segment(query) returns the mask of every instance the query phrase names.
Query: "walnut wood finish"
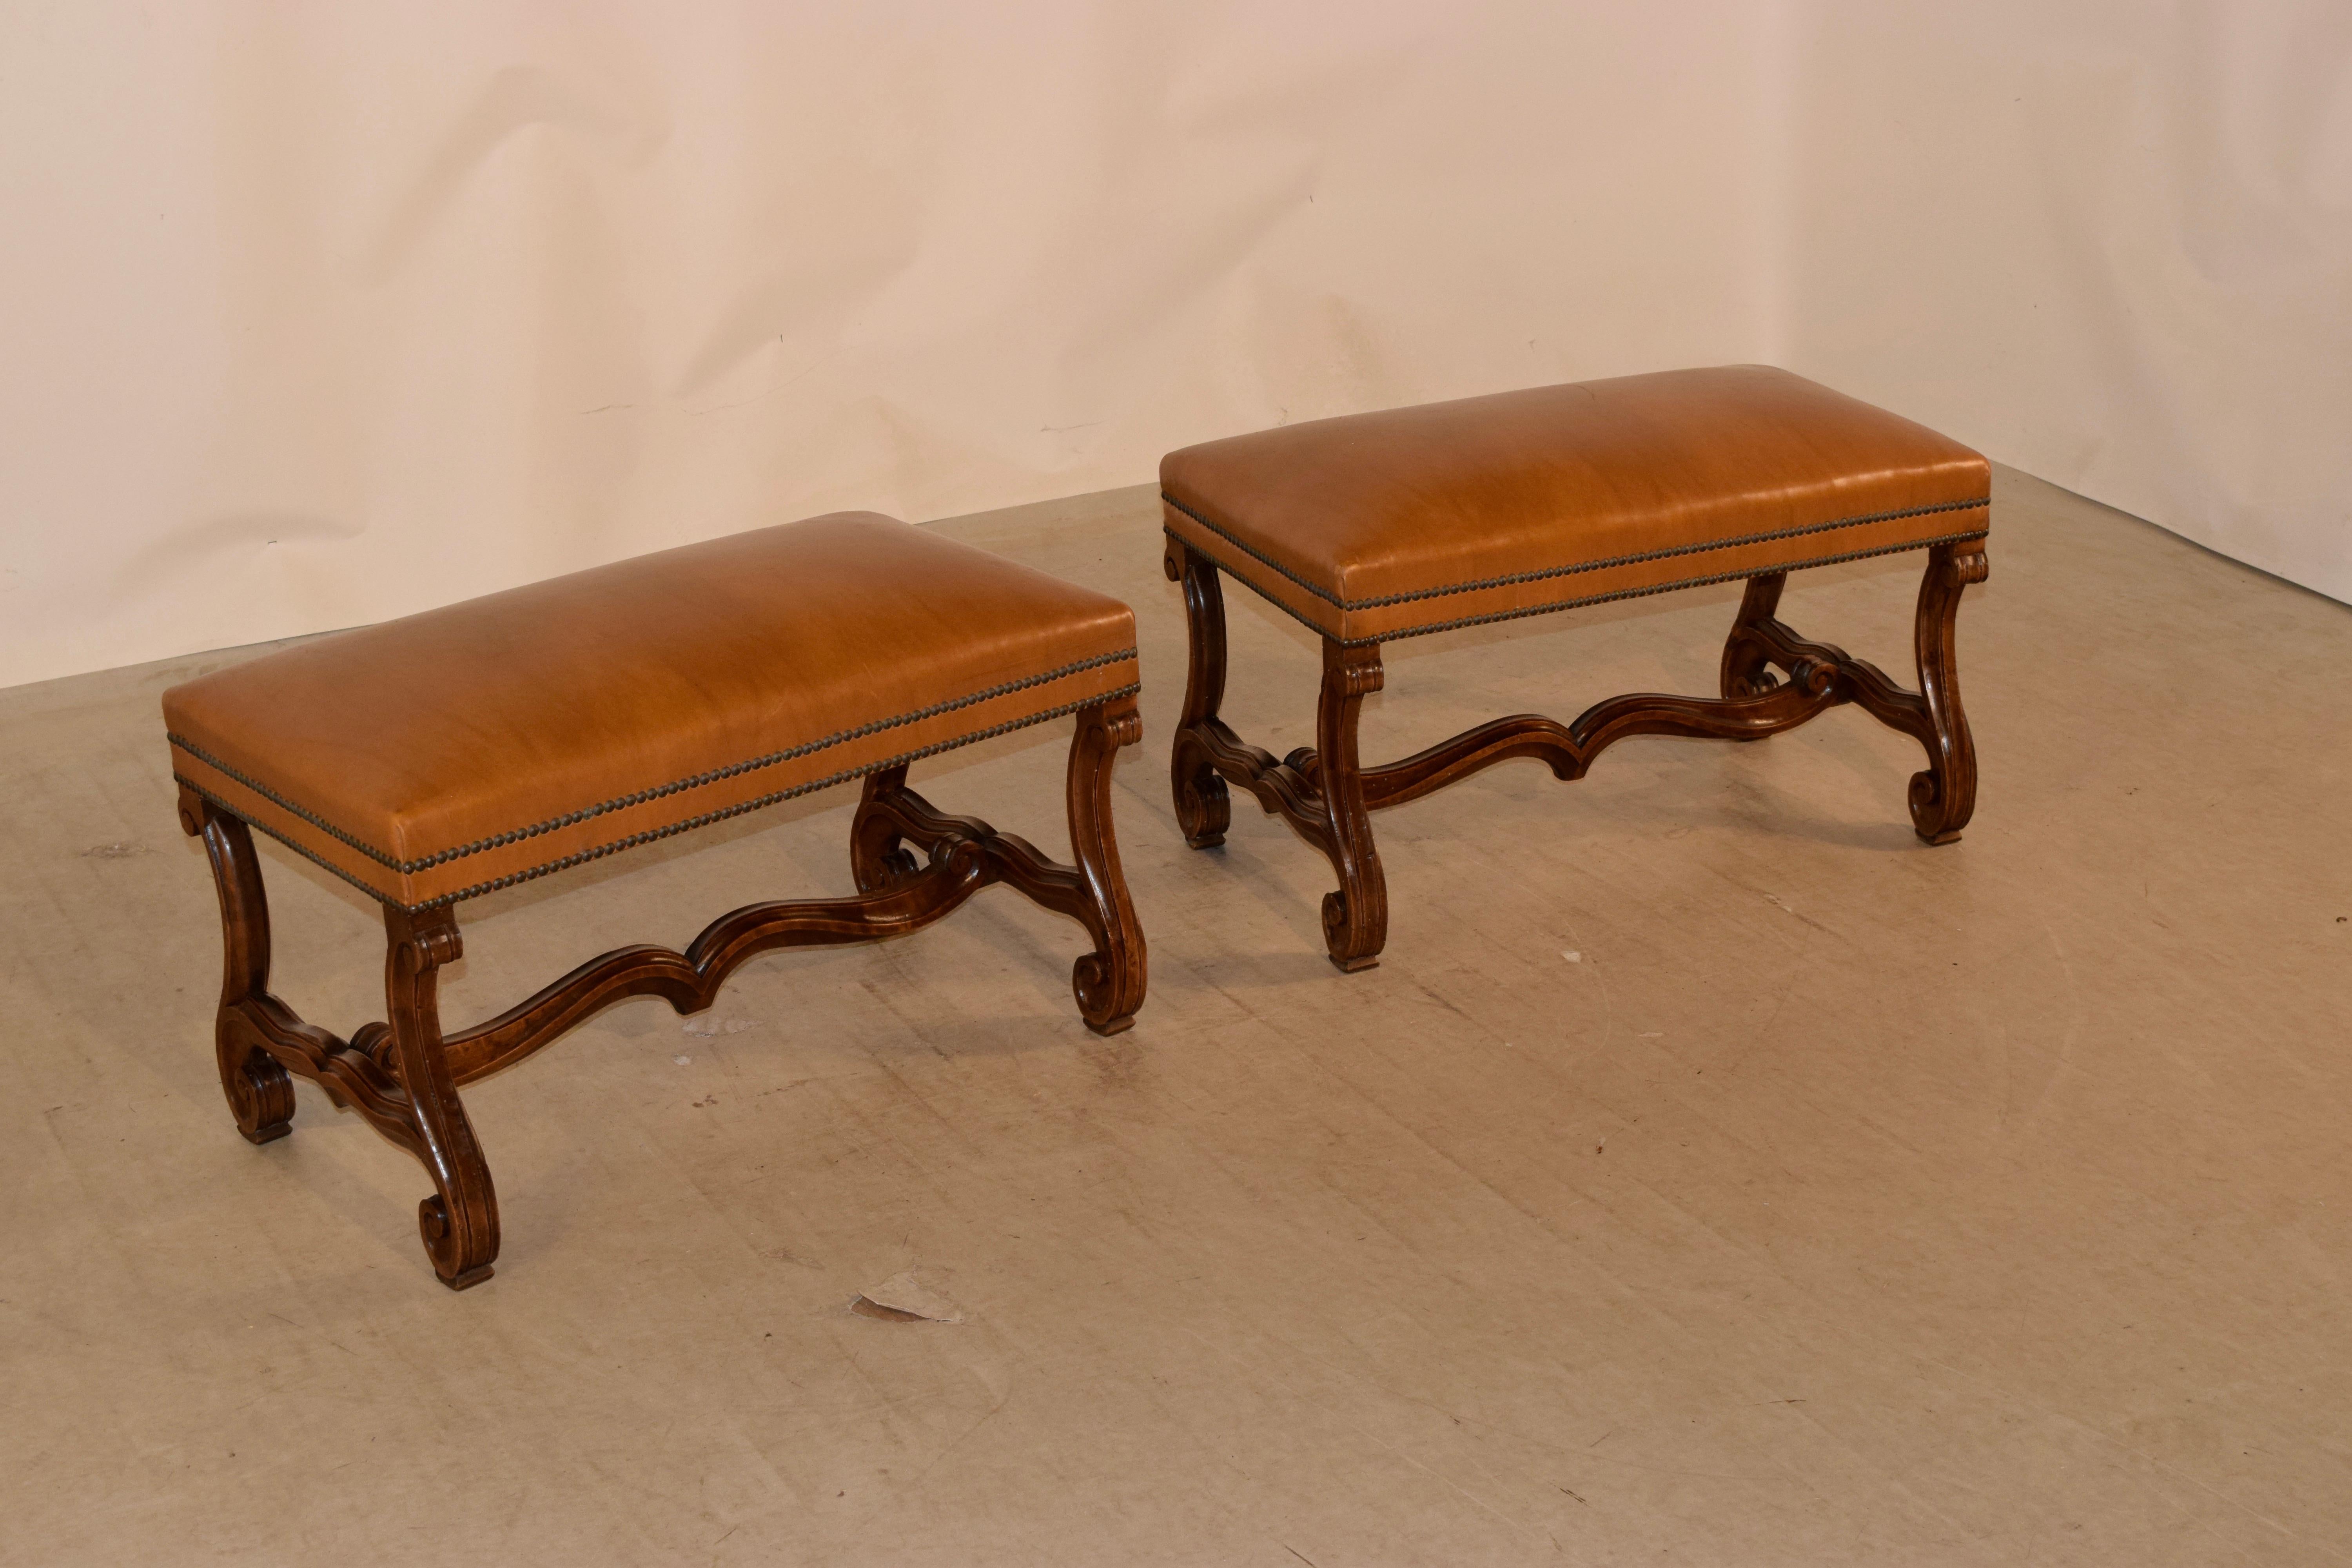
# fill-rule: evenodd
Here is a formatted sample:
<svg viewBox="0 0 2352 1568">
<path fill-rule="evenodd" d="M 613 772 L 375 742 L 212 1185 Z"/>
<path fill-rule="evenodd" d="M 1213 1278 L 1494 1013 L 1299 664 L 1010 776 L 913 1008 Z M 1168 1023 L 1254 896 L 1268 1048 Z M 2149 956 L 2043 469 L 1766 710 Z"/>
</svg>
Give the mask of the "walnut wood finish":
<svg viewBox="0 0 2352 1568">
<path fill-rule="evenodd" d="M 1955 843 L 1972 815 L 1976 790 L 1975 751 L 1957 686 L 1956 617 L 1964 587 L 1988 580 L 1989 563 L 1981 541 L 1932 546 L 1919 593 L 1915 618 L 1915 654 L 1920 676 L 1920 691 L 1905 690 L 1876 667 L 1832 645 L 1806 640 L 1774 616 L 1786 574 L 1751 578 L 1724 652 L 1721 679 L 1726 698 L 1770 691 L 1775 679 L 1768 666 L 1790 670 L 1807 661 L 1834 669 L 1832 701 L 1855 703 L 1882 722 L 1921 742 L 1930 766 L 1909 780 L 1908 804 L 1916 832 L 1931 845 Z"/>
<path fill-rule="evenodd" d="M 1198 849 L 1221 845 L 1231 820 L 1231 799 L 1218 763 L 1219 747 L 1241 744 L 1217 720 L 1224 693 L 1227 651 L 1223 605 L 1216 566 L 1170 535 L 1162 565 L 1170 578 L 1181 585 L 1187 613 L 1189 658 L 1186 692 L 1171 749 L 1171 778 L 1175 813 L 1190 847 Z M 1267 767 L 1274 765 L 1271 755 L 1259 752 Z"/>
<path fill-rule="evenodd" d="M 1067 802 L 1076 867 L 1056 864 L 1027 842 L 971 817 L 944 816 L 906 785 L 904 766 L 869 775 L 850 834 L 857 898 L 751 904 L 717 919 L 681 952 L 651 944 L 623 948 L 592 960 L 507 1013 L 456 1034 L 444 1034 L 437 1012 L 437 973 L 463 952 L 455 914 L 447 905 L 413 911 L 385 904 L 387 1021 L 365 1024 L 346 1041 L 302 1020 L 268 991 L 271 930 L 260 868 L 247 823 L 184 785 L 178 808 L 183 828 L 203 839 L 216 879 L 225 933 L 225 979 L 215 1032 L 224 1092 L 241 1133 L 257 1144 L 287 1135 L 295 1107 L 290 1075 L 305 1077 L 424 1163 L 436 1189 L 419 1205 L 420 1232 L 439 1279 L 455 1290 L 490 1278 L 500 1236 L 493 1183 L 457 1092 L 461 1087 L 528 1057 L 603 1008 L 632 995 L 658 994 L 683 1016 L 708 1009 L 729 975 L 749 958 L 778 949 L 845 944 L 914 932 L 950 913 L 981 889 L 1001 882 L 1085 926 L 1095 947 L 1074 966 L 1073 991 L 1088 1028 L 1107 1036 L 1128 1028 L 1146 993 L 1146 949 L 1118 865 L 1108 795 L 1116 751 L 1140 739 L 1139 719 L 1131 695 L 1082 710 L 1069 756 Z M 920 868 L 900 841 L 921 847 L 929 861 Z"/>
<path fill-rule="evenodd" d="M 1216 563 L 1170 534 L 1163 567 L 1184 590 L 1191 648 L 1189 685 L 1171 757 L 1176 815 L 1194 848 L 1220 844 L 1231 820 L 1226 782 L 1240 785 L 1331 860 L 1341 889 L 1325 899 L 1322 920 L 1330 960 L 1349 973 L 1372 965 L 1384 942 L 1387 893 L 1367 813 L 1420 798 L 1507 759 L 1540 759 L 1563 782 L 1581 778 L 1598 754 L 1618 740 L 1643 733 L 1753 741 L 1799 726 L 1828 708 L 1850 702 L 1923 743 L 1930 765 L 1910 780 L 1909 806 L 1916 832 L 1931 845 L 1955 842 L 1973 810 L 1975 754 L 1958 692 L 1954 625 L 1963 587 L 1988 576 L 1982 541 L 1931 546 L 1915 618 L 1921 691 L 1904 690 L 1875 667 L 1829 644 L 1806 641 L 1775 617 L 1785 573 L 1750 578 L 1722 654 L 1720 699 L 1637 693 L 1601 701 L 1566 725 L 1537 714 L 1499 718 L 1395 763 L 1365 768 L 1358 760 L 1357 730 L 1361 700 L 1383 683 L 1378 644 L 1346 645 L 1327 637 L 1316 748 L 1298 748 L 1281 760 L 1241 740 L 1218 717 L 1227 672 L 1223 611 Z"/>
<path fill-rule="evenodd" d="M 1381 688 L 1383 674 L 1376 645 L 1348 647 L 1327 637 L 1318 716 L 1318 748 L 1300 748 L 1283 762 L 1239 739 L 1216 715 L 1223 698 L 1226 657 L 1222 592 L 1213 563 L 1170 535 L 1164 569 L 1184 590 L 1192 637 L 1188 689 L 1172 751 L 1171 769 L 1177 816 L 1190 845 L 1197 849 L 1221 843 L 1231 820 L 1227 780 L 1250 790 L 1268 813 L 1279 815 L 1331 861 L 1341 888 L 1325 898 L 1321 913 L 1328 952 L 1334 964 L 1349 973 L 1372 966 L 1386 939 L 1387 906 L 1384 877 L 1372 837 L 1363 773 L 1357 764 L 1357 730 L 1362 700 Z M 1326 793 L 1313 774 L 1318 752 L 1339 759 L 1338 787 Z"/>
<path fill-rule="evenodd" d="M 1095 951 L 1076 962 L 1072 989 L 1089 1028 L 1107 1037 L 1129 1027 L 1146 986 L 1146 951 L 1123 878 L 1111 824 L 1109 792 L 1116 752 L 1140 740 L 1140 721 L 1130 698 L 1113 710 L 1096 707 L 1081 712 L 1067 771 L 1066 806 L 1076 865 L 1059 866 L 1018 836 L 1000 833 L 978 818 L 941 814 L 904 784 L 904 766 L 868 775 L 851 837 L 852 873 L 861 891 L 871 896 L 914 884 L 926 876 L 901 843 L 914 843 L 929 857 L 931 869 L 970 859 L 981 882 L 1005 881 L 1040 906 L 1078 921 L 1094 939 Z"/>
</svg>

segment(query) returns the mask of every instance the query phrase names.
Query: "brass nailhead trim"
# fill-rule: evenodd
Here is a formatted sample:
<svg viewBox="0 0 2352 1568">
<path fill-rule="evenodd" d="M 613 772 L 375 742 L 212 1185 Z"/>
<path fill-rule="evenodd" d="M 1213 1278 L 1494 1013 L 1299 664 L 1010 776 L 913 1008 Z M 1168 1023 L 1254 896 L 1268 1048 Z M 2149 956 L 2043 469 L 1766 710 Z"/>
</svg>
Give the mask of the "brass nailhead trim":
<svg viewBox="0 0 2352 1568">
<path fill-rule="evenodd" d="M 1690 544 L 1352 602 L 1308 580 L 1164 491 L 1161 498 L 1168 504 L 1286 579 L 1344 612 L 1375 608 L 1682 556 L 1908 518 L 1990 507 L 1990 498 L 1857 516 L 1827 522 Z"/>
<path fill-rule="evenodd" d="M 1990 531 L 1981 529 L 1801 561 L 1679 580 L 1671 583 L 1582 596 L 1535 605 L 1407 627 L 1367 637 L 1341 638 L 1243 574 L 1217 563 L 1238 581 L 1321 637 L 1347 647 L 1358 647 L 1620 600 L 1739 580 L 1769 574 L 1790 572 L 1949 543 L 1987 539 Z M 1171 536 L 1191 547 L 1190 542 L 1171 532 Z"/>
<path fill-rule="evenodd" d="M 375 900 L 387 904 L 396 903 L 380 890 L 348 870 L 328 860 L 315 851 L 288 837 L 283 833 L 240 810 L 207 788 L 175 771 L 173 776 L 177 784 L 194 792 L 226 814 L 245 822 L 249 828 L 261 832 Z"/>
<path fill-rule="evenodd" d="M 1137 658 L 1136 648 L 1076 662 L 1046 673 L 986 689 L 981 692 L 845 731 L 817 741 L 706 772 L 672 783 L 609 800 L 537 824 L 410 861 L 398 860 L 240 772 L 176 733 L 166 732 L 171 743 L 361 854 L 404 875 L 532 837 L 619 810 L 816 752 L 845 742 L 900 727 L 1108 665 Z"/>
<path fill-rule="evenodd" d="M 527 881 L 646 843 L 690 830 L 878 772 L 1139 693 L 1139 681 L 1117 689 L 989 727 L 925 747 L 655 829 L 650 829 L 514 874 L 479 883 L 414 906 L 397 905 L 413 914 Z M 396 905 L 398 901 L 267 824 L 255 819 L 197 784 L 174 773 L 175 780 L 214 804 L 382 902 Z"/>
</svg>

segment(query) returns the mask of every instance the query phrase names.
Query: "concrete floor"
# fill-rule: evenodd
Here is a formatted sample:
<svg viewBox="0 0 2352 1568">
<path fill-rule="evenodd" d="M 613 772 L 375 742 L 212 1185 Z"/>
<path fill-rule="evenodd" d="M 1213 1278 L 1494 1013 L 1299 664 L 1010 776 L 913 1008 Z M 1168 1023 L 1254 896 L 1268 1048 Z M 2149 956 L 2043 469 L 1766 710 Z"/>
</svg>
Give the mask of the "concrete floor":
<svg viewBox="0 0 2352 1568">
<path fill-rule="evenodd" d="M 249 1148 L 222 1106 L 208 1044 L 218 924 L 201 852 L 177 832 L 156 694 L 227 654 L 0 691 L 0 1561 L 58 1563 L 2320 1563 L 2352 1557 L 2352 613 L 2020 475 L 2000 475 L 1990 581 L 1961 614 L 1963 685 L 1984 762 L 1979 812 L 1959 847 L 1918 846 L 1902 807 L 1915 749 L 1851 710 L 1759 746 L 1635 739 L 1571 787 L 1523 763 L 1377 818 L 1395 912 L 1382 967 L 1346 979 L 1321 957 L 1322 860 L 1244 800 L 1224 851 L 1187 853 L 1171 824 L 1163 763 L 1184 659 L 1149 490 L 960 520 L 945 531 L 1129 598 L 1143 624 L 1146 739 L 1120 769 L 1122 851 L 1150 942 L 1151 995 L 1134 1031 L 1108 1042 L 1083 1032 L 1066 989 L 1080 933 L 1001 889 L 911 940 L 755 962 L 698 1021 L 639 999 L 467 1095 L 498 1181 L 507 1237 L 495 1281 L 458 1297 L 436 1284 L 415 1236 L 419 1168 L 305 1085 L 292 1138 Z M 604 947 L 688 937 L 737 902 L 845 890 L 846 790 L 465 906 L 469 954 L 443 994 L 452 1026 L 496 1010 Z M 1395 644 L 1365 749 L 1394 755 L 1503 711 L 1570 712 L 1623 689 L 1710 690 L 1734 587 Z M 265 842 L 279 932 L 278 992 L 339 1032 L 380 1014 L 381 925 L 354 891 Z M 1235 726 L 1277 752 L 1310 740 L 1316 650 L 1297 626 L 1234 590 Z M 1063 726 L 936 761 L 919 786 L 1056 848 Z M 1782 616 L 1904 675 L 1916 557 L 1804 574 Z M 904 1273 L 963 1321 L 877 1321 L 847 1303 Z"/>
</svg>

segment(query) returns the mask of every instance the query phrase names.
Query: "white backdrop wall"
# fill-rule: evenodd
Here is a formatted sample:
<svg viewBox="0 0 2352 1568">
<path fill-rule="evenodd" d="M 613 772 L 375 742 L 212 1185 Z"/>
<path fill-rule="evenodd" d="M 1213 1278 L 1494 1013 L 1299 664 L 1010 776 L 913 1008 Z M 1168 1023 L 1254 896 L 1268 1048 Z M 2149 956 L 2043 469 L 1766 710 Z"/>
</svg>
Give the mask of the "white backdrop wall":
<svg viewBox="0 0 2352 1568">
<path fill-rule="evenodd" d="M 1775 269 L 1783 283 L 1790 366 L 1941 427 L 2000 458 L 2338 599 L 2352 601 L 2352 0 L 1971 0 L 1965 5 L 1821 0 L 1792 15 L 1787 252 Z"/>
<path fill-rule="evenodd" d="M 373 620 L 636 552 L 839 507 L 927 518 L 1150 479 L 1164 448 L 1209 436 L 1356 408 L 1679 364 L 1775 360 L 1937 424 L 1990 452 L 2341 597 L 2351 598 L 2352 96 L 2346 7 L 2331 4 L 1893 5 L 1853 0 L 1181 5 L 1111 0 L 402 5 L 23 0 L 0 16 L 0 683 Z"/>
</svg>

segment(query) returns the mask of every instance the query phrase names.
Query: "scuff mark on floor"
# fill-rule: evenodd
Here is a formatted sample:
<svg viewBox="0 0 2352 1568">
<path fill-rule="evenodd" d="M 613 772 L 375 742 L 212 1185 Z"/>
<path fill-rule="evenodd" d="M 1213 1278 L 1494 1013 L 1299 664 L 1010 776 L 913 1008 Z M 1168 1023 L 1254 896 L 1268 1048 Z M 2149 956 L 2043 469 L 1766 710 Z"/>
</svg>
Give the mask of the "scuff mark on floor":
<svg viewBox="0 0 2352 1568">
<path fill-rule="evenodd" d="M 869 1286 L 850 1302 L 850 1310 L 859 1315 L 894 1322 L 924 1321 L 961 1324 L 967 1319 L 959 1305 L 917 1278 L 914 1269 L 904 1269 L 877 1285 Z"/>
<path fill-rule="evenodd" d="M 711 1038 L 722 1035 L 732 1035 L 761 1026 L 761 1019 L 722 1018 L 713 1015 L 686 1020 L 681 1026 L 681 1035 L 700 1038 Z"/>
</svg>

